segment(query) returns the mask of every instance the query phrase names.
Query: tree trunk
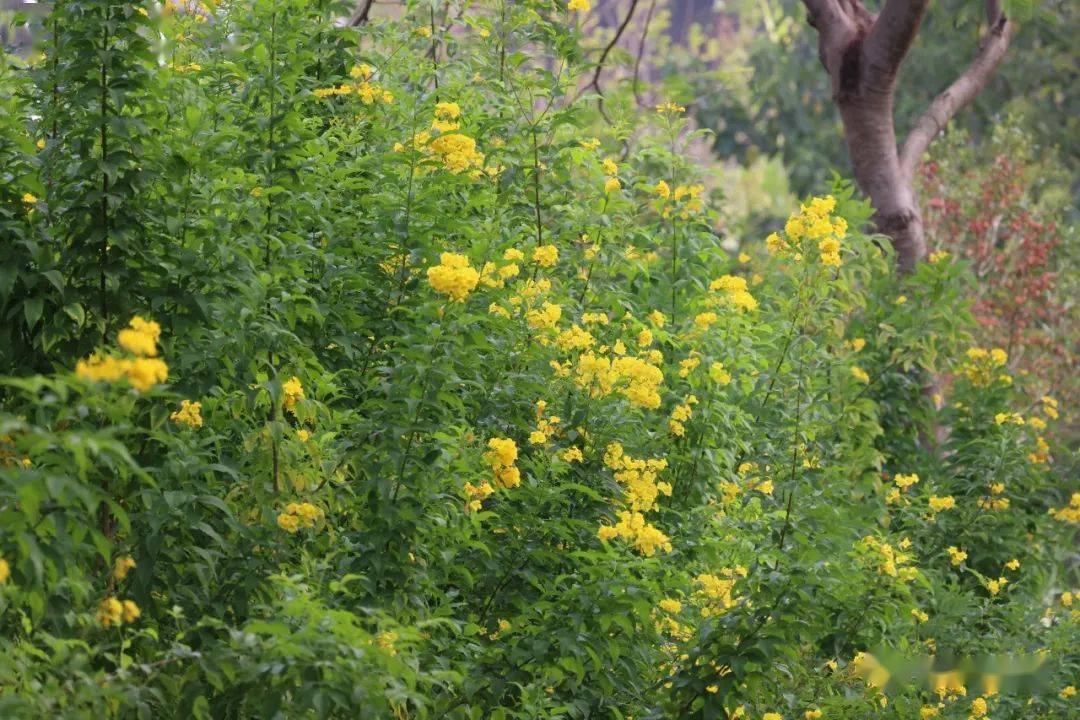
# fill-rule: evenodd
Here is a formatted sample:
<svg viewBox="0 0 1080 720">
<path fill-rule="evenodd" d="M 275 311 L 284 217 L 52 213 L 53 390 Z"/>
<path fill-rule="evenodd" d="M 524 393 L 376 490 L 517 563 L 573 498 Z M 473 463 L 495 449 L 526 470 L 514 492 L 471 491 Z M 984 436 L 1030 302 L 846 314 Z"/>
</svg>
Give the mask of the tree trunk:
<svg viewBox="0 0 1080 720">
<path fill-rule="evenodd" d="M 839 95 L 836 99 L 844 128 L 846 142 L 856 181 L 862 190 L 868 195 L 875 210 L 873 218 L 877 231 L 890 238 L 896 252 L 898 266 L 901 272 L 910 272 L 926 254 L 922 218 L 911 178 L 905 177 L 897 150 L 892 111 L 892 93 L 876 93 L 872 88 L 860 87 L 856 93 Z"/>
<path fill-rule="evenodd" d="M 859 0 L 803 0 L 808 10 L 808 22 L 819 32 L 819 57 L 831 80 L 834 101 L 842 119 L 846 143 L 857 183 L 869 197 L 875 210 L 873 218 L 878 232 L 889 237 L 896 252 L 899 271 L 909 273 L 926 254 L 923 223 L 914 187 L 915 172 L 932 139 L 940 132 L 959 109 L 971 102 L 992 75 L 1010 43 L 1011 27 L 1002 10 L 1000 0 L 985 0 L 988 25 L 978 52 L 967 70 L 934 100 L 907 137 L 902 148 L 898 148 L 893 117 L 893 98 L 898 70 L 916 36 L 929 0 L 888 0 L 877 16 L 865 9 Z"/>
</svg>

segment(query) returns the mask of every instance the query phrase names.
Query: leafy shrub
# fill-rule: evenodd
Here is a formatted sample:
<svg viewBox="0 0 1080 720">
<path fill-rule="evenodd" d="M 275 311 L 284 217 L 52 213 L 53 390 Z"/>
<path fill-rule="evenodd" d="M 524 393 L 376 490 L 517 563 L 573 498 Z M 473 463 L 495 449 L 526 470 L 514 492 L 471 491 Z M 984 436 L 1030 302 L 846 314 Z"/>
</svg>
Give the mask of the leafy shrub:
<svg viewBox="0 0 1080 720">
<path fill-rule="evenodd" d="M 986 700 L 997 717 L 1068 717 L 1077 637 L 1068 542 L 1077 518 L 1066 449 L 1037 439 L 1059 410 L 1050 397 L 1028 411 L 997 350 L 971 351 L 965 263 L 935 262 L 899 278 L 880 239 L 862 233 L 870 210 L 843 184 L 803 204 L 786 225 L 736 258 L 725 254 L 715 229 L 721 200 L 683 153 L 693 137 L 677 104 L 604 128 L 587 100 L 572 99 L 589 63 L 580 51 L 576 12 L 548 2 L 457 8 L 410 4 L 401 17 L 353 30 L 333 23 L 340 3 L 270 0 L 157 9 L 116 2 L 57 4 L 44 58 L 7 61 L 3 77 L 4 232 L 11 232 L 0 293 L 6 336 L 0 415 L 0 713 L 6 717 L 381 717 L 408 718 L 763 717 L 912 717 L 919 709 L 962 718 Z M 965 657 L 1046 650 L 1042 686 L 957 686 L 859 677 L 875 657 L 936 651 Z M 927 373 L 959 375 L 946 399 L 925 397 Z"/>
</svg>

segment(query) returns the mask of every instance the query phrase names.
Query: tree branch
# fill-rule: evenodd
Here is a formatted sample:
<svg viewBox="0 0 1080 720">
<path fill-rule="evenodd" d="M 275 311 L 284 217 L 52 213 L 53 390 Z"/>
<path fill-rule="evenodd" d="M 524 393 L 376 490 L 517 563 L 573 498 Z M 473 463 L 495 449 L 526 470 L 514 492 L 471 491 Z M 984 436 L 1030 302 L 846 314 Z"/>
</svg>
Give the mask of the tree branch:
<svg viewBox="0 0 1080 720">
<path fill-rule="evenodd" d="M 367 23 L 371 9 L 375 0 L 363 0 L 362 4 L 359 4 L 350 18 L 348 23 L 350 27 L 355 27 L 363 25 Z"/>
<path fill-rule="evenodd" d="M 887 0 L 886 4 L 871 26 L 864 45 L 864 52 L 868 71 L 891 83 L 916 36 L 926 9 L 930 0 Z"/>
<path fill-rule="evenodd" d="M 844 55 L 852 44 L 858 37 L 861 28 L 869 27 L 873 21 L 873 17 L 861 4 L 858 0 L 803 0 L 807 13 L 807 22 L 819 33 L 819 59 L 834 82 L 834 91 L 838 79 Z"/>
<path fill-rule="evenodd" d="M 627 14 L 617 29 L 614 35 L 602 52 L 600 57 L 591 82 L 588 87 L 595 88 L 596 92 L 602 97 L 602 91 L 599 82 L 600 77 L 605 65 L 607 57 L 619 41 L 626 30 L 636 10 L 639 0 L 631 0 L 631 4 Z"/>
<path fill-rule="evenodd" d="M 986 6 L 989 26 L 981 39 L 979 50 L 969 66 L 951 85 L 933 100 L 908 135 L 900 151 L 901 170 L 909 181 L 913 178 L 923 156 L 934 138 L 962 108 L 969 104 L 981 91 L 995 71 L 1006 51 L 1011 39 L 1012 25 L 1003 13 L 1000 0 L 986 0 Z"/>
</svg>

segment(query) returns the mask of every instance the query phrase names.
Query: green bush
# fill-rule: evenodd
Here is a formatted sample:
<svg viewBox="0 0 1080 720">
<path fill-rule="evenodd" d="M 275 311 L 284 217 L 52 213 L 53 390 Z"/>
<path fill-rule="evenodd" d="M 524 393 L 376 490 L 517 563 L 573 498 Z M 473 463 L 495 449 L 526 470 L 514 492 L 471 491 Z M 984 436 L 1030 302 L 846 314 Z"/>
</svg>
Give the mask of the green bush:
<svg viewBox="0 0 1080 720">
<path fill-rule="evenodd" d="M 6 58 L 0 82 L 3 185 L 0 389 L 0 717 L 399 718 L 801 718 L 977 717 L 984 697 L 995 717 L 1070 718 L 1068 686 L 1080 665 L 1070 548 L 1080 503 L 1068 449 L 1055 444 L 1056 401 L 1029 397 L 998 350 L 971 348 L 966 264 L 941 256 L 898 278 L 886 242 L 863 232 L 870 211 L 842 181 L 737 258 L 721 249 L 722 199 L 684 152 L 697 135 L 673 103 L 604 126 L 590 98 L 574 99 L 590 64 L 580 45 L 579 12 L 548 2 L 454 6 L 409 3 L 401 17 L 350 30 L 335 23 L 343 3 L 289 0 L 156 6 L 67 0 L 46 15 L 42 55 Z M 1005 667 L 963 665 L 960 660 L 1022 655 L 1040 670 L 1012 676 Z M 901 659 L 934 654 L 939 673 L 900 673 Z"/>
</svg>

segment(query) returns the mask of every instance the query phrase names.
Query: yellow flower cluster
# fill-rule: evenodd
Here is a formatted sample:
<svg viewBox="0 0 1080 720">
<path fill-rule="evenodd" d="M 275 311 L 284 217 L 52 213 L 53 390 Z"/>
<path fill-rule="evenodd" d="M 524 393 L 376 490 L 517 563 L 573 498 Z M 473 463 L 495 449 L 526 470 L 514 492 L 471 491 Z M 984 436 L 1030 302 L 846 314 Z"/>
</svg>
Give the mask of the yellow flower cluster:
<svg viewBox="0 0 1080 720">
<path fill-rule="evenodd" d="M 886 496 L 886 500 L 887 504 L 895 504 L 901 502 L 901 493 L 919 482 L 919 477 L 915 474 L 897 474 L 894 479 L 895 487 L 892 488 Z"/>
<path fill-rule="evenodd" d="M 155 357 L 158 351 L 157 346 L 161 331 L 160 326 L 155 322 L 145 320 L 138 316 L 134 316 L 127 327 L 118 333 L 117 340 L 122 349 L 134 355 L 141 357 Z"/>
<path fill-rule="evenodd" d="M 488 481 L 484 481 L 479 486 L 475 486 L 468 482 L 465 483 L 463 488 L 468 499 L 466 505 L 467 512 L 474 512 L 481 509 L 483 501 L 489 496 L 494 493 L 494 489 Z"/>
<path fill-rule="evenodd" d="M 438 102 L 434 112 L 434 119 L 432 123 L 432 128 L 441 132 L 448 132 L 459 129 L 460 123 L 454 121 L 460 118 L 461 114 L 460 106 L 454 102 Z"/>
<path fill-rule="evenodd" d="M 503 488 L 512 488 L 520 485 L 520 472 L 515 464 L 518 454 L 517 446 L 512 439 L 500 438 L 493 438 L 488 441 L 488 451 L 484 454 L 484 458 L 493 471 L 496 482 Z"/>
<path fill-rule="evenodd" d="M 973 386 L 980 387 L 988 385 L 993 382 L 997 369 L 1005 365 L 1008 359 L 1007 353 L 1002 348 L 995 348 L 989 351 L 983 348 L 973 347 L 966 352 L 967 362 L 962 366 L 961 370 Z M 998 375 L 997 379 L 1007 382 L 1011 381 L 1008 375 Z"/>
<path fill-rule="evenodd" d="M 722 568 L 718 574 L 699 574 L 694 581 L 698 588 L 695 592 L 695 596 L 701 604 L 701 616 L 705 618 L 722 615 L 737 603 L 733 593 L 738 578 L 747 576 L 747 569 L 739 565 L 733 568 Z"/>
<path fill-rule="evenodd" d="M 295 409 L 299 401 L 305 397 L 303 386 L 299 378 L 293 375 L 291 378 L 282 384 L 282 399 L 283 405 L 286 410 L 295 414 Z"/>
<path fill-rule="evenodd" d="M 739 276 L 725 275 L 710 282 L 710 291 L 724 293 L 717 300 L 729 303 L 737 308 L 749 311 L 756 309 L 758 304 L 755 298 L 749 293 L 746 279 Z"/>
<path fill-rule="evenodd" d="M 560 430 L 557 425 L 561 422 L 560 417 L 553 415 L 546 417 L 544 415 L 547 405 L 546 401 L 542 400 L 537 402 L 537 428 L 530 433 L 529 440 L 530 444 L 535 445 L 545 445 L 553 437 L 559 434 Z"/>
<path fill-rule="evenodd" d="M 280 528 L 291 534 L 297 532 L 300 527 L 310 528 L 325 515 L 323 511 L 315 505 L 305 502 L 303 503 L 289 503 L 283 512 L 277 516 L 277 523 Z"/>
<path fill-rule="evenodd" d="M 471 168 L 479 171 L 483 166 L 485 155 L 476 150 L 477 144 L 475 139 L 462 133 L 453 132 L 441 135 L 428 143 L 428 147 L 437 159 L 442 162 L 444 168 L 455 175 Z"/>
<path fill-rule="evenodd" d="M 721 362 L 715 362 L 710 366 L 709 373 L 710 378 L 719 385 L 726 385 L 730 383 L 732 379 L 732 377 Z"/>
<path fill-rule="evenodd" d="M 132 623 L 142 614 L 136 603 L 130 600 L 121 601 L 112 595 L 102 600 L 95 614 L 96 621 L 104 627 L 118 626 L 124 623 Z"/>
<path fill-rule="evenodd" d="M 661 400 L 658 390 L 663 381 L 663 372 L 648 360 L 640 357 L 619 357 L 611 358 L 585 351 L 578 359 L 575 366 L 574 380 L 579 387 L 588 388 L 593 397 L 603 397 L 617 391 L 621 394 L 632 404 L 649 409 L 655 409 L 660 406 Z"/>
<path fill-rule="evenodd" d="M 700 355 L 695 350 L 690 357 L 680 361 L 680 369 L 678 373 L 680 378 L 686 378 L 700 365 L 701 361 Z"/>
<path fill-rule="evenodd" d="M 0 555 L 0 583 L 4 583 L 9 579 L 10 575 L 10 566 L 7 560 Z"/>
<path fill-rule="evenodd" d="M 831 196 L 812 198 L 808 204 L 801 205 L 798 212 L 792 214 L 786 222 L 783 237 L 777 233 L 770 234 L 766 240 L 766 245 L 770 253 L 779 257 L 788 257 L 801 262 L 808 249 L 807 241 L 816 243 L 821 265 L 837 267 L 841 264 L 840 250 L 842 239 L 846 236 L 847 226 L 846 220 L 841 217 L 831 217 L 837 201 Z"/>
<path fill-rule="evenodd" d="M 463 255 L 455 253 L 445 252 L 440 255 L 440 264 L 427 268 L 427 275 L 429 284 L 435 291 L 449 296 L 452 301 L 463 302 L 479 283 L 480 275 L 475 268 L 471 267 L 469 259 Z"/>
<path fill-rule="evenodd" d="M 486 262 L 483 267 L 480 274 L 480 283 L 487 287 L 501 288 L 505 286 L 506 281 L 512 279 L 520 274 L 520 266 L 514 262 L 500 267 L 491 262 Z"/>
<path fill-rule="evenodd" d="M 574 12 L 588 12 L 591 8 L 590 0 L 569 0 L 567 7 L 568 10 Z"/>
<path fill-rule="evenodd" d="M 1043 412 L 1051 419 L 1058 419 L 1059 415 L 1058 408 L 1058 401 L 1054 398 L 1050 396 L 1043 396 L 1041 400 Z"/>
<path fill-rule="evenodd" d="M 336 86 L 317 88 L 311 91 L 316 98 L 323 99 L 328 97 L 343 96 L 353 94 L 357 95 L 365 106 L 377 103 L 389 104 L 393 102 L 394 98 L 393 94 L 377 84 L 369 82 L 373 74 L 372 68 L 364 63 L 351 68 L 349 76 L 358 82 L 352 84 L 346 83 Z"/>
<path fill-rule="evenodd" d="M 865 562 L 880 574 L 895 578 L 902 582 L 909 582 L 918 577 L 918 569 L 911 565 L 913 557 L 908 553 L 902 551 L 911 545 L 902 541 L 900 550 L 895 549 L 891 544 L 872 535 L 868 535 L 856 544 L 856 548 L 861 554 Z"/>
<path fill-rule="evenodd" d="M 129 555 L 117 556 L 114 561 L 112 574 L 116 581 L 120 581 L 124 580 L 131 570 L 136 567 L 136 561 Z"/>
<path fill-rule="evenodd" d="M 1064 507 L 1050 510 L 1050 515 L 1056 520 L 1075 524 L 1080 523 L 1080 492 L 1074 492 L 1071 496 L 1069 505 Z"/>
<path fill-rule="evenodd" d="M 576 446 L 573 446 L 563 451 L 561 456 L 564 461 L 570 463 L 575 462 L 584 462 L 584 457 L 580 448 Z"/>
<path fill-rule="evenodd" d="M 619 442 L 612 442 L 607 447 L 603 458 L 605 466 L 613 470 L 616 481 L 623 487 L 624 495 L 622 501 L 629 509 L 618 512 L 620 520 L 615 526 L 601 525 L 597 535 L 602 541 L 617 537 L 629 541 L 645 556 L 652 556 L 658 548 L 670 553 L 672 547 L 668 537 L 646 521 L 644 514 L 656 508 L 659 495 L 671 496 L 672 488 L 669 483 L 656 481 L 659 473 L 667 469 L 667 459 L 638 459 L 626 454 Z"/>
<path fill-rule="evenodd" d="M 200 428 L 203 424 L 203 419 L 201 415 L 201 402 L 194 402 L 184 399 L 181 403 L 181 408 L 170 415 L 171 420 L 180 424 L 186 425 L 190 428 Z"/>
<path fill-rule="evenodd" d="M 999 511 L 1008 509 L 1010 505 L 1010 499 L 1005 497 L 1000 497 L 1004 491 L 1005 487 L 1004 483 L 993 483 L 988 488 L 988 494 L 978 500 L 978 505 L 981 509 Z"/>
<path fill-rule="evenodd" d="M 968 556 L 966 551 L 961 550 L 954 546 L 948 546 L 947 551 L 950 561 L 953 566 L 958 566 L 966 560 Z"/>
<path fill-rule="evenodd" d="M 625 494 L 624 500 L 632 510 L 639 512 L 648 512 L 656 508 L 659 495 L 671 496 L 672 486 L 665 482 L 657 482 L 658 474 L 666 469 L 668 464 L 667 459 L 637 459 L 625 453 L 620 443 L 612 442 L 607 447 L 603 458 L 605 466 L 613 470 L 615 479 L 624 488 Z"/>
<path fill-rule="evenodd" d="M 672 598 L 666 598 L 659 601 L 657 608 L 653 613 L 656 631 L 662 634 L 667 634 L 676 640 L 683 641 L 689 640 L 693 633 L 693 627 L 681 623 L 671 615 L 682 613 L 682 602 Z"/>
<path fill-rule="evenodd" d="M 168 367 L 164 361 L 157 357 L 157 343 L 160 336 L 160 327 L 156 322 L 144 320 L 136 315 L 125 329 L 118 334 L 118 342 L 122 349 L 135 356 L 131 358 L 117 357 L 109 354 L 95 353 L 76 364 L 76 377 L 93 382 L 116 382 L 124 379 L 139 392 L 145 392 L 168 378 Z"/>
<path fill-rule="evenodd" d="M 929 498 L 928 503 L 931 510 L 935 513 L 955 508 L 955 499 L 951 496 L 941 496 L 931 495 Z"/>
<path fill-rule="evenodd" d="M 1034 464 L 1045 464 L 1049 462 L 1050 456 L 1049 452 L 1050 448 L 1044 437 L 1038 436 L 1036 439 L 1036 449 L 1028 455 L 1028 460 Z"/>
<path fill-rule="evenodd" d="M 562 309 L 560 305 L 554 304 L 544 301 L 539 308 L 535 308 L 531 309 L 526 312 L 526 320 L 529 325 L 536 329 L 551 329 L 555 327 L 562 315 Z"/>
<path fill-rule="evenodd" d="M 685 427 L 684 423 L 688 421 L 692 418 L 692 405 L 698 402 L 696 396 L 692 395 L 688 395 L 682 404 L 678 405 L 673 409 L 669 423 L 669 432 L 676 437 L 683 437 L 685 434 Z"/>
<path fill-rule="evenodd" d="M 545 268 L 554 266 L 558 259 L 558 248 L 552 244 L 538 246 L 532 253 L 532 261 L 541 267 Z"/>
<path fill-rule="evenodd" d="M 701 196 L 704 190 L 704 186 L 699 184 L 691 185 L 677 185 L 673 191 L 670 186 L 665 180 L 659 180 L 651 191 L 665 202 L 662 212 L 664 218 L 670 217 L 677 212 L 680 218 L 687 219 L 693 213 L 700 211 L 703 207 Z M 666 203 L 670 200 L 674 201 L 675 206 Z M 677 204 L 681 203 L 681 207 Z"/>
<path fill-rule="evenodd" d="M 609 540 L 616 537 L 632 542 L 636 549 L 644 556 L 651 557 L 658 549 L 671 553 L 672 547 L 669 537 L 646 521 L 642 513 L 623 510 L 618 513 L 619 522 L 613 526 L 601 525 L 598 531 L 598 537 L 602 540 Z"/>
</svg>

